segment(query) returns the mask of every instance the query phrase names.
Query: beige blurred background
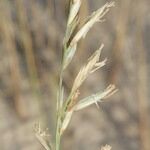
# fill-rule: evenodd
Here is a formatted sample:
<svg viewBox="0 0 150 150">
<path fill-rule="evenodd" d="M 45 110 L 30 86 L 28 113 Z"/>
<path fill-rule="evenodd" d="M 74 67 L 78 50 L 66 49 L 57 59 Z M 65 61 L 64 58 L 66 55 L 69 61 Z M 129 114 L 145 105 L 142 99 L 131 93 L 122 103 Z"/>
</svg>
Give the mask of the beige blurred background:
<svg viewBox="0 0 150 150">
<path fill-rule="evenodd" d="M 66 73 L 66 78 L 64 82 L 66 93 L 68 93 L 75 76 L 83 64 L 92 53 L 98 48 L 101 43 L 105 44 L 101 58 L 107 57 L 108 61 L 107 65 L 99 71 L 88 78 L 81 91 L 83 97 L 104 89 L 108 84 L 113 83 L 118 87 L 119 91 L 105 102 L 99 104 L 100 108 L 98 110 L 94 105 L 82 111 L 75 113 L 70 124 L 68 129 L 63 137 L 62 145 L 62 149 L 67 150 L 98 150 L 103 145 L 108 144 L 112 146 L 112 150 L 150 150 L 150 100 L 149 102 L 150 90 L 150 33 L 150 0 L 116 0 L 116 7 L 109 12 L 104 23 L 96 24 L 92 30 L 88 34 L 85 40 L 80 42 L 76 55 Z M 68 0 L 0 0 L 0 150 L 41 150 L 43 149 L 34 136 L 34 124 L 40 122 L 43 127 L 48 127 L 52 137 L 54 133 L 54 119 L 58 74 L 60 63 L 62 42 L 65 31 L 68 9 Z M 108 0 L 83 0 L 80 15 L 82 24 L 87 16 L 104 4 Z"/>
</svg>

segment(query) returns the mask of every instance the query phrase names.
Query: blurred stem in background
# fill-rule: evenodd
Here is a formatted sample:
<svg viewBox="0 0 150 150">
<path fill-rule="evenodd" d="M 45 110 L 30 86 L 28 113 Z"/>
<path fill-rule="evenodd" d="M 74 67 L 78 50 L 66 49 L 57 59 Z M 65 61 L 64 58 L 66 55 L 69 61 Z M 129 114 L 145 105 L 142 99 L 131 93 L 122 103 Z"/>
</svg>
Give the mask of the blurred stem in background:
<svg viewBox="0 0 150 150">
<path fill-rule="evenodd" d="M 118 8 L 118 12 L 121 12 L 118 15 L 118 23 L 116 25 L 115 40 L 113 44 L 112 53 L 111 51 L 112 55 L 112 61 L 113 61 L 110 68 L 110 73 L 108 78 L 109 80 L 109 82 L 113 83 L 117 82 L 118 78 L 120 75 L 121 67 L 123 62 L 122 61 L 123 55 L 122 57 L 123 53 L 123 49 L 125 45 L 124 44 L 126 39 L 127 33 L 127 28 L 129 13 L 130 12 L 125 10 L 129 9 L 130 5 L 130 1 L 123 1 L 121 2 L 120 3 L 120 7 Z M 123 16 L 123 20 L 122 18 Z"/>
<path fill-rule="evenodd" d="M 146 50 L 144 46 L 143 39 L 143 25 L 144 21 L 143 18 L 144 12 L 145 10 L 140 8 L 144 8 L 140 6 L 142 5 L 142 4 L 140 0 L 138 0 L 137 13 L 135 14 L 139 15 L 135 18 L 137 18 L 136 23 L 137 24 L 136 29 L 136 43 L 138 43 L 137 52 L 138 53 L 137 58 L 137 96 L 138 102 L 139 120 L 139 128 L 141 143 L 141 149 L 144 150 L 150 150 L 150 123 L 149 110 L 148 93 L 147 89 L 148 91 L 148 75 L 147 58 L 147 54 Z M 140 10 L 140 14 L 138 11 Z"/>
<path fill-rule="evenodd" d="M 1 3 L 2 8 L 6 8 L 1 10 L 3 13 L 4 14 L 0 13 L 1 23 L 1 31 L 3 31 L 3 35 L 2 39 L 5 47 L 8 58 L 9 67 L 10 71 L 10 75 L 11 81 L 10 85 L 11 89 L 11 93 L 13 97 L 16 110 L 19 116 L 23 119 L 25 119 L 27 116 L 27 110 L 24 105 L 23 101 L 22 92 L 22 84 L 21 86 L 22 75 L 20 69 L 19 63 L 18 54 L 16 50 L 17 50 L 15 42 L 15 30 L 14 32 L 15 27 L 14 23 L 13 23 L 11 15 L 11 11 L 8 8 L 8 3 L 3 1 Z"/>
<path fill-rule="evenodd" d="M 39 90 L 39 83 L 37 71 L 36 63 L 33 47 L 33 42 L 31 36 L 27 19 L 27 13 L 26 13 L 24 5 L 22 0 L 16 0 L 16 8 L 18 13 L 17 14 L 20 31 L 20 40 L 22 41 L 20 41 L 23 46 L 25 53 L 26 60 L 27 64 L 28 71 L 31 83 L 31 85 L 35 93 L 38 94 Z"/>
</svg>

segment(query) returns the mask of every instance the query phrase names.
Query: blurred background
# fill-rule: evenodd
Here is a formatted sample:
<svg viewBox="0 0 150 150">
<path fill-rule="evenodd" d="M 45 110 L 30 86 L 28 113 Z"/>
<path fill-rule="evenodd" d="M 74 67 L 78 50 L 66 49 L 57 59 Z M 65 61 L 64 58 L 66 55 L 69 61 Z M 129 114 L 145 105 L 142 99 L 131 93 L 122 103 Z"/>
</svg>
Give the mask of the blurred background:
<svg viewBox="0 0 150 150">
<path fill-rule="evenodd" d="M 117 93 L 99 105 L 99 110 L 94 105 L 74 114 L 68 129 L 63 137 L 62 145 L 62 149 L 67 150 L 97 150 L 103 145 L 108 144 L 112 146 L 112 150 L 150 150 L 150 103 L 149 99 L 150 93 L 150 78 L 150 49 L 150 0 L 116 0 L 116 6 L 107 14 L 105 23 L 96 24 L 93 29 L 89 32 L 85 40 L 80 42 L 76 55 L 66 73 L 64 84 L 66 89 L 66 93 L 68 93 L 72 85 L 73 80 L 80 68 L 86 61 L 89 56 L 99 47 L 101 43 L 105 44 L 101 57 L 102 59 L 108 57 L 108 62 L 106 66 L 96 73 L 89 77 L 82 87 L 81 92 L 81 97 L 87 96 L 98 91 L 106 88 L 108 84 L 112 83 L 116 85 L 119 90 Z M 0 0 L 0 150 L 42 150 L 43 148 L 36 139 L 34 133 L 34 124 L 40 122 L 43 127 L 49 127 L 48 131 L 53 137 L 54 131 L 55 109 L 58 74 L 60 63 L 63 35 L 64 36 L 68 11 L 68 0 Z M 87 16 L 107 2 L 107 0 L 83 0 L 80 15 L 81 26 Z"/>
</svg>

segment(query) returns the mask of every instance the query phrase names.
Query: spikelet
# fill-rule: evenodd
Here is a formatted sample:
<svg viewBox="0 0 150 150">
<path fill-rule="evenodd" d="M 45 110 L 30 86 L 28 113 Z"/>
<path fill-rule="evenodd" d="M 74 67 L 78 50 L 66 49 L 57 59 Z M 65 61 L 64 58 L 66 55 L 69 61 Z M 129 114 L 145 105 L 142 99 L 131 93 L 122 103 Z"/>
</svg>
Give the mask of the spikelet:
<svg viewBox="0 0 150 150">
<path fill-rule="evenodd" d="M 96 11 L 94 12 L 93 13 L 89 18 L 88 20 L 83 26 L 77 33 L 74 37 L 70 44 L 71 47 L 78 42 L 81 38 L 85 38 L 86 35 L 93 25 L 97 22 L 103 22 L 104 20 L 103 18 L 105 14 L 109 11 L 109 8 L 114 6 L 114 2 L 107 2 L 105 5 Z"/>
<path fill-rule="evenodd" d="M 71 0 L 70 9 L 69 15 L 68 19 L 67 26 L 70 26 L 77 15 L 79 11 L 81 4 L 81 0 Z"/>
<path fill-rule="evenodd" d="M 77 47 L 77 45 L 80 39 L 85 37 L 88 32 L 91 28 L 96 22 L 100 22 L 104 21 L 103 16 L 109 11 L 110 7 L 112 7 L 114 6 L 114 2 L 108 2 L 102 7 L 93 13 L 92 14 L 81 28 L 75 35 L 72 39 L 70 43 L 66 43 L 70 40 L 69 39 L 71 36 L 70 31 L 72 34 L 73 30 L 73 27 L 72 29 L 73 24 L 70 26 L 73 21 L 76 17 L 79 10 L 80 4 L 79 0 L 75 0 L 74 2 L 74 6 L 72 6 L 72 9 L 74 10 L 70 11 L 75 13 L 75 15 L 72 15 L 68 16 L 72 19 L 69 19 L 68 23 L 68 27 L 70 32 L 69 33 L 67 29 L 67 35 L 64 41 L 65 41 L 64 46 L 65 44 L 64 48 L 63 65 L 63 69 L 64 69 L 68 66 L 72 59 L 76 51 Z M 77 21 L 75 21 L 74 23 L 75 25 Z"/>
<path fill-rule="evenodd" d="M 62 135 L 65 130 L 67 127 L 72 117 L 74 111 L 77 111 L 85 108 L 95 103 L 96 105 L 98 101 L 99 102 L 103 99 L 109 96 L 110 96 L 116 92 L 117 90 L 114 85 L 109 85 L 104 92 L 100 92 L 85 98 L 81 100 L 76 104 L 75 105 L 71 105 L 71 107 L 68 107 L 67 111 L 66 109 L 66 114 L 61 127 L 60 134 Z M 72 100 L 71 101 L 73 104 Z"/>
<path fill-rule="evenodd" d="M 79 15 L 79 11 L 81 4 L 81 0 L 71 0 L 70 3 L 70 11 L 69 13 L 67 25 L 66 32 L 63 43 L 64 47 L 64 50 L 66 50 L 68 43 L 71 38 L 71 37 L 75 30 L 78 25 L 79 21 L 79 17 L 78 13 Z"/>
<path fill-rule="evenodd" d="M 76 51 L 77 47 L 77 43 L 75 44 L 71 47 L 67 48 L 67 49 L 64 54 L 63 59 L 63 70 L 66 69 L 67 65 L 68 66 L 72 59 Z"/>
<path fill-rule="evenodd" d="M 74 110 L 73 109 L 71 110 L 66 112 L 66 114 L 61 127 L 60 132 L 60 134 L 61 136 L 66 129 L 67 128 L 70 121 L 72 117 Z"/>
<path fill-rule="evenodd" d="M 106 63 L 106 58 L 104 61 L 100 62 L 99 61 L 100 56 L 102 48 L 104 47 L 103 43 L 98 50 L 88 59 L 88 63 L 80 69 L 80 70 L 76 78 L 75 79 L 74 84 L 73 82 L 72 93 L 77 90 L 88 76 L 90 74 L 94 72 L 105 65 Z"/>
<path fill-rule="evenodd" d="M 52 150 L 52 146 L 51 143 L 48 142 L 48 137 L 50 137 L 50 135 L 45 132 L 47 131 L 42 131 L 40 124 L 38 124 L 40 123 L 36 124 L 34 129 L 35 131 L 35 135 L 36 137 L 39 141 L 42 146 L 47 150 Z"/>
<path fill-rule="evenodd" d="M 104 92 L 99 92 L 83 99 L 79 101 L 76 105 L 77 106 L 74 106 L 75 111 L 77 111 L 87 107 L 95 103 L 96 105 L 98 101 L 99 102 L 103 99 L 104 99 L 109 96 L 110 96 L 116 92 L 117 90 L 114 85 L 109 85 Z"/>
<path fill-rule="evenodd" d="M 70 10 L 68 18 L 66 33 L 64 39 L 63 44 L 64 48 L 63 61 L 63 71 L 66 68 L 71 61 L 74 55 L 77 48 L 77 44 L 73 44 L 75 45 L 70 48 L 68 48 L 69 42 L 71 39 L 72 35 L 74 32 L 79 22 L 79 12 L 81 4 L 81 0 L 71 0 L 70 3 Z"/>
</svg>

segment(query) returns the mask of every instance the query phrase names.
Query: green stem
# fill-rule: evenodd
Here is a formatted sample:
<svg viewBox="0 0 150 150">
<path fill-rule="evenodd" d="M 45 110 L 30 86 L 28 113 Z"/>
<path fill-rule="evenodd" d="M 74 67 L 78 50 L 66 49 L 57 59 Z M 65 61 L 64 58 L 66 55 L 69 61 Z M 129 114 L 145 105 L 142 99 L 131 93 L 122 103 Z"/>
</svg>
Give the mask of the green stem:
<svg viewBox="0 0 150 150">
<path fill-rule="evenodd" d="M 60 134 L 61 122 L 61 118 L 62 114 L 61 113 L 61 109 L 62 109 L 60 105 L 62 99 L 61 96 L 62 88 L 63 74 L 63 67 L 61 64 L 61 67 L 59 79 L 59 87 L 58 91 L 57 104 L 57 108 L 56 112 L 57 110 L 56 119 L 57 117 L 56 124 L 56 130 L 55 137 L 56 135 L 55 140 L 55 150 L 60 150 L 61 135 Z"/>
<path fill-rule="evenodd" d="M 62 88 L 63 76 L 64 68 L 63 70 L 64 66 L 64 55 L 66 48 L 66 44 L 64 44 L 62 57 L 61 62 L 61 66 L 59 78 L 59 87 L 58 91 L 57 104 L 57 114 L 56 118 L 57 118 L 56 122 L 56 126 L 55 141 L 55 150 L 60 150 L 61 140 L 61 135 L 60 131 L 61 127 L 63 121 L 62 120 L 64 112 L 62 107 L 61 109 L 61 104 L 62 102 L 60 101 L 64 99 L 60 96 L 62 96 Z"/>
<path fill-rule="evenodd" d="M 60 119 L 57 120 L 56 134 L 56 141 L 55 146 L 56 150 L 60 150 L 60 143 L 61 139 L 60 130 Z"/>
</svg>

